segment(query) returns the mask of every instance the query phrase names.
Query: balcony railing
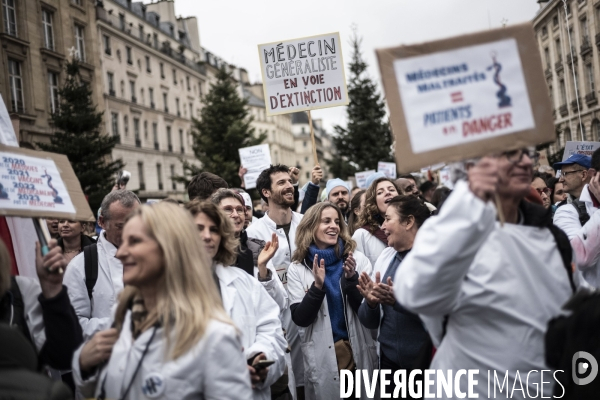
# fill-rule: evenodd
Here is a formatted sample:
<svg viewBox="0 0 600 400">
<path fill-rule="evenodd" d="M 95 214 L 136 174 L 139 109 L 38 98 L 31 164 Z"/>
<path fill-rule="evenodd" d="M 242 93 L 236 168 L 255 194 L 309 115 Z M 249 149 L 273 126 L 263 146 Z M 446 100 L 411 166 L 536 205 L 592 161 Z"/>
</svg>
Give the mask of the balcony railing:
<svg viewBox="0 0 600 400">
<path fill-rule="evenodd" d="M 133 95 L 131 99 L 132 103 L 137 103 L 137 98 L 134 96 Z"/>
<path fill-rule="evenodd" d="M 566 60 L 568 65 L 570 65 L 573 63 L 577 63 L 578 60 L 575 49 L 573 47 L 572 49 L 572 53 L 568 54 Z"/>
<path fill-rule="evenodd" d="M 165 107 L 164 110 L 165 113 L 169 113 L 169 108 L 167 107 Z"/>
<path fill-rule="evenodd" d="M 141 147 L 141 140 L 139 139 L 135 139 L 135 146 L 139 148 Z"/>
<path fill-rule="evenodd" d="M 121 23 L 118 16 L 109 13 L 101 6 L 96 6 L 96 18 L 122 31 L 134 39 L 167 55 L 173 59 L 202 75 L 206 75 L 206 67 L 202 61 L 194 61 L 185 57 L 185 55 L 169 46 L 169 47 L 162 46 L 160 43 L 154 43 L 147 35 L 145 39 L 140 37 L 140 31 L 139 27 L 130 26 L 126 26 Z M 181 47 L 185 43 L 174 38 Z"/>
<path fill-rule="evenodd" d="M 164 183 L 160 182 L 158 184 L 158 188 L 161 192 L 163 189 L 163 184 Z"/>
<path fill-rule="evenodd" d="M 569 113 L 567 104 L 564 104 L 559 107 L 559 112 L 562 117 L 564 117 L 568 115 Z"/>
<path fill-rule="evenodd" d="M 185 149 L 182 145 L 180 149 L 181 154 L 184 154 L 185 153 Z"/>
<path fill-rule="evenodd" d="M 143 182 L 142 182 L 138 185 L 140 186 L 139 189 L 141 191 L 145 191 L 146 189 L 145 183 Z"/>
<path fill-rule="evenodd" d="M 588 54 L 592 51 L 592 48 L 589 37 L 588 36 L 584 36 L 582 39 L 582 43 L 580 47 L 580 53 L 582 57 Z"/>
<path fill-rule="evenodd" d="M 168 152 L 173 152 L 173 148 L 171 144 L 169 144 L 168 147 Z"/>
<path fill-rule="evenodd" d="M 585 101 L 588 106 L 590 106 L 594 105 L 598 103 L 598 99 L 596 93 L 593 91 L 585 95 Z"/>
<path fill-rule="evenodd" d="M 159 143 L 157 142 L 154 143 L 154 148 L 155 150 L 159 150 Z"/>
<path fill-rule="evenodd" d="M 547 65 L 546 69 L 545 70 L 545 74 L 546 78 L 550 78 L 552 75 L 552 69 L 550 65 Z"/>
<path fill-rule="evenodd" d="M 582 104 L 581 101 L 582 100 L 578 98 L 578 99 L 572 101 L 571 103 L 571 107 L 574 113 L 578 111 L 578 104 L 580 108 Z"/>
<path fill-rule="evenodd" d="M 150 105 L 151 108 L 154 109 L 155 109 L 155 103 L 151 102 Z"/>
<path fill-rule="evenodd" d="M 563 65 L 563 61 L 561 56 L 558 61 L 555 64 L 555 70 L 557 73 L 564 69 Z"/>
<path fill-rule="evenodd" d="M 598 47 L 600 47 L 600 33 L 599 33 L 595 35 L 595 42 Z"/>
<path fill-rule="evenodd" d="M 111 89 L 109 91 L 109 95 L 112 96 L 116 96 L 116 94 L 115 90 Z"/>
</svg>

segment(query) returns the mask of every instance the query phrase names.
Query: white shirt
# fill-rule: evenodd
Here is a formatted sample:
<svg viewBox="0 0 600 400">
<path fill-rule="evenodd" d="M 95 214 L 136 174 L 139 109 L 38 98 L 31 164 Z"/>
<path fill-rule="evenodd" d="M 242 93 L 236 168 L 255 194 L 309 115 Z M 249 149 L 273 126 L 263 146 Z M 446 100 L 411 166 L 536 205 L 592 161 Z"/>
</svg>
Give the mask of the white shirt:
<svg viewBox="0 0 600 400">
<path fill-rule="evenodd" d="M 363 228 L 359 228 L 353 234 L 352 238 L 357 244 L 357 250 L 363 253 L 370 261 L 371 265 L 375 265 L 377 260 L 387 245 L 385 244 L 375 236 L 370 233 L 370 232 Z"/>
<path fill-rule="evenodd" d="M 600 287 L 600 240 L 598 240 L 600 232 L 600 213 L 597 213 L 598 208 L 594 207 L 588 185 L 585 185 L 578 200 L 585 204 L 586 210 L 590 216 L 590 220 L 582 227 L 579 218 L 579 214 L 574 205 L 568 204 L 558 207 L 554 216 L 554 224 L 563 230 L 568 236 L 572 246 L 576 261 L 578 273 L 586 283 L 597 288 Z"/>
<path fill-rule="evenodd" d="M 248 400 L 252 399 L 252 391 L 246 361 L 241 350 L 241 345 L 234 326 L 214 320 L 209 323 L 203 337 L 186 353 L 174 360 L 165 357 L 166 341 L 163 328 L 158 328 L 142 361 L 142 355 L 153 334 L 154 328 L 148 328 L 133 342 L 131 329 L 131 311 L 128 310 L 119 337 L 113 348 L 110 359 L 106 367 L 85 381 L 81 377 L 79 359 L 83 345 L 73 354 L 73 377 L 77 387 L 85 397 L 98 397 L 104 379 L 107 399 L 120 399 L 130 382 L 132 383 L 127 399 L 195 400 L 200 399 L 212 400 L 233 399 Z M 139 363 L 140 367 L 138 373 L 133 377 Z"/>
<path fill-rule="evenodd" d="M 287 343 L 283 335 L 282 326 L 279 318 L 280 308 L 257 280 L 246 272 L 236 267 L 228 267 L 218 264 L 216 270 L 220 285 L 220 290 L 224 308 L 227 313 L 232 319 L 241 333 L 241 339 L 246 360 L 260 353 L 264 353 L 267 360 L 276 361 L 269 369 L 266 380 L 256 385 L 256 389 L 253 390 L 255 400 L 270 400 L 271 396 L 270 387 L 284 372 L 286 364 L 284 356 L 287 348 Z"/>
<path fill-rule="evenodd" d="M 487 398 L 487 371 L 496 370 L 503 378 L 508 370 L 508 382 L 515 383 L 517 371 L 523 377 L 530 371 L 536 370 L 523 385 L 531 393 L 535 393 L 541 382 L 540 370 L 549 370 L 545 360 L 544 339 L 549 320 L 559 315 L 562 307 L 572 294 L 566 269 L 550 229 L 512 224 L 501 225 L 496 220 L 496 210 L 492 203 L 484 203 L 469 190 L 466 182 L 459 182 L 438 215 L 427 219 L 417 234 L 413 247 L 397 270 L 394 280 L 394 295 L 405 308 L 420 315 L 438 349 L 429 368 L 437 370 L 479 369 L 479 379 L 474 391 L 482 398 Z M 544 394 L 551 395 L 551 374 L 545 376 Z M 446 335 L 442 339 L 440 326 L 445 316 L 448 316 Z M 515 390 L 513 398 L 523 399 L 523 392 Z M 467 380 L 461 380 L 461 391 L 466 392 Z"/>
<path fill-rule="evenodd" d="M 84 252 L 80 253 L 68 264 L 63 281 L 68 288 L 69 297 L 83 330 L 84 340 L 92 336 L 95 332 L 109 328 L 112 315 L 112 310 L 118 299 L 118 294 L 123 290 L 123 270 L 122 263 L 115 256 L 118 249 L 106 239 L 104 230 L 102 231 L 97 242 L 98 256 L 98 278 L 93 291 L 93 299 L 90 303 L 85 280 Z"/>
</svg>

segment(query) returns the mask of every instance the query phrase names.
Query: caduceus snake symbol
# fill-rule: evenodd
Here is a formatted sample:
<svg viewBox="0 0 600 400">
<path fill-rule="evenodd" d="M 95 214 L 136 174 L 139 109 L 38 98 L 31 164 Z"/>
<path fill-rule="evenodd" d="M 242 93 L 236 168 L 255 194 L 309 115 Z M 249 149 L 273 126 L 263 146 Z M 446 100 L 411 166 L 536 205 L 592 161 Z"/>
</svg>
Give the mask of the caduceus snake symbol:
<svg viewBox="0 0 600 400">
<path fill-rule="evenodd" d="M 493 51 L 491 55 L 493 61 L 493 65 L 487 68 L 488 71 L 495 69 L 494 80 L 495 84 L 499 86 L 500 90 L 495 94 L 500 99 L 498 106 L 501 108 L 506 107 L 510 107 L 512 104 L 510 96 L 506 96 L 507 89 L 505 85 L 501 82 L 500 77 L 500 73 L 502 69 L 502 65 L 498 62 L 496 56 L 498 55 Z"/>
<path fill-rule="evenodd" d="M 63 203 L 62 199 L 58 194 L 58 190 L 55 189 L 51 183 L 52 179 L 51 175 L 48 174 L 46 169 L 44 169 L 44 175 L 42 175 L 42 178 L 47 178 L 47 185 L 52 189 L 54 196 L 54 202 L 58 204 L 62 204 Z"/>
</svg>

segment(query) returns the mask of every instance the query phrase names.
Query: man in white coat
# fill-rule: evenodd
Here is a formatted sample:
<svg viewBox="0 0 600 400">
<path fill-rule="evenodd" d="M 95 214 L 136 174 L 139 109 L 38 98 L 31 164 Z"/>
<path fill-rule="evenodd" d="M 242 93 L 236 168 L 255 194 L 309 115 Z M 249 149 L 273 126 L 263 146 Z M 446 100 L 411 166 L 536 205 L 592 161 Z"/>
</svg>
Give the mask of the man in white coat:
<svg viewBox="0 0 600 400">
<path fill-rule="evenodd" d="M 138 198 L 133 192 L 126 190 L 116 190 L 105 196 L 102 202 L 99 223 L 103 230 L 98 237 L 97 250 L 98 269 L 96 282 L 93 289 L 92 297 L 89 296 L 86 284 L 85 262 L 84 251 L 72 259 L 67 268 L 64 278 L 64 283 L 69 289 L 68 294 L 84 333 L 84 339 L 91 337 L 95 332 L 109 328 L 112 315 L 112 309 L 123 287 L 123 270 L 122 263 L 115 256 L 122 239 L 122 231 L 127 217 L 140 203 Z"/>
<path fill-rule="evenodd" d="M 296 229 L 302 218 L 302 214 L 293 212 L 291 208 L 294 204 L 294 190 L 293 181 L 287 166 L 279 164 L 262 171 L 256 182 L 256 187 L 262 198 L 268 205 L 269 209 L 268 213 L 248 227 L 247 232 L 248 236 L 265 241 L 271 241 L 273 232 L 278 236 L 279 248 L 271 260 L 283 284 L 287 288 L 287 270 L 291 262 L 291 257 L 296 248 L 295 243 Z M 286 331 L 286 338 L 291 348 L 291 355 L 293 372 L 297 387 L 303 386 L 302 378 L 304 374 L 303 360 L 300 345 L 297 326 L 292 322 L 289 307 L 282 313 L 282 321 L 283 327 Z"/>
<path fill-rule="evenodd" d="M 560 314 L 562 306 L 570 297 L 574 289 L 570 274 L 571 249 L 564 233 L 552 225 L 549 210 L 523 200 L 530 190 L 534 152 L 529 148 L 484 158 L 468 171 L 468 182 L 459 182 L 437 216 L 427 220 L 417 234 L 412 251 L 406 256 L 393 281 L 396 299 L 407 309 L 420 315 L 428 330 L 437 349 L 430 368 L 447 376 L 446 370 L 480 370 L 474 388 L 467 388 L 467 379 L 460 379 L 460 392 L 474 391 L 481 398 L 488 398 L 487 373 L 497 373 L 501 381 L 507 375 L 508 384 L 498 397 L 525 399 L 525 393 L 539 393 L 542 389 L 546 396 L 551 396 L 553 378 L 545 362 L 544 338 L 549 320 Z M 497 212 L 493 202 L 498 197 L 505 219 L 504 225 L 496 220 Z M 437 398 L 454 398 L 458 391 Z M 548 371 L 545 378 L 541 373 L 542 369 Z"/>
<path fill-rule="evenodd" d="M 578 267 L 578 277 L 583 278 L 585 283 L 580 281 L 579 284 L 588 284 L 596 288 L 600 287 L 600 241 L 597 236 L 600 231 L 600 214 L 596 212 L 600 206 L 600 153 L 597 149 L 591 158 L 584 155 L 574 154 L 564 161 L 553 165 L 556 170 L 561 170 L 561 176 L 560 180 L 569 196 L 567 200 L 561 202 L 554 215 L 554 224 L 563 230 L 571 241 Z"/>
</svg>

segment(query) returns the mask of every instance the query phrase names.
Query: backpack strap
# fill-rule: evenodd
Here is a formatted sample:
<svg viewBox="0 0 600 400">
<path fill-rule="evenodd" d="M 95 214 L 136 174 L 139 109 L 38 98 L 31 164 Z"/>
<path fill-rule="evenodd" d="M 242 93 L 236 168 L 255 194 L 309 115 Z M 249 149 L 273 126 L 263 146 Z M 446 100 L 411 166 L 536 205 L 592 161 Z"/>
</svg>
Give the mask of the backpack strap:
<svg viewBox="0 0 600 400">
<path fill-rule="evenodd" d="M 590 215 L 588 214 L 586 206 L 584 202 L 578 200 L 574 200 L 572 204 L 576 209 L 579 215 L 579 219 L 582 226 L 584 226 L 586 222 L 588 222 L 590 218 Z"/>
<path fill-rule="evenodd" d="M 97 281 L 98 275 L 98 254 L 97 245 L 98 244 L 94 243 L 90 245 L 83 248 L 84 253 L 85 280 L 86 287 L 88 292 L 88 296 L 91 302 L 93 295 L 93 289 Z"/>
<path fill-rule="evenodd" d="M 576 289 L 573 278 L 573 268 L 572 261 L 573 257 L 572 248 L 569 240 L 567 236 L 561 229 L 556 226 L 552 224 L 548 227 L 554 238 L 568 276 L 570 285 L 573 292 L 576 292 Z"/>
</svg>

